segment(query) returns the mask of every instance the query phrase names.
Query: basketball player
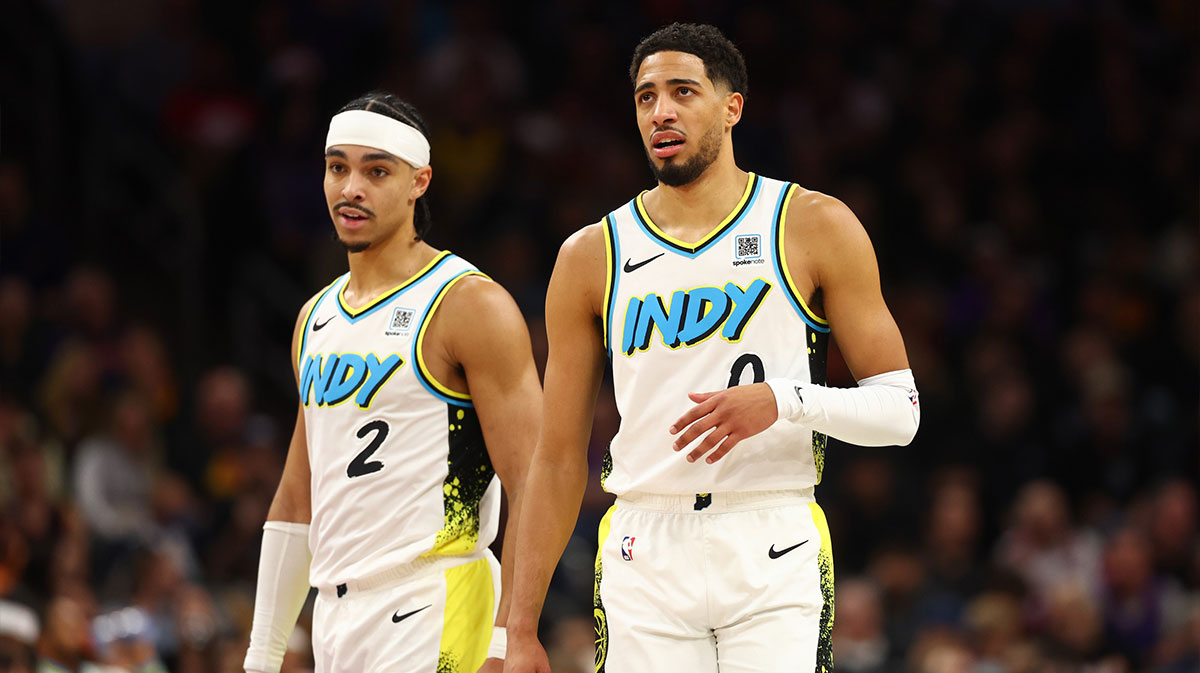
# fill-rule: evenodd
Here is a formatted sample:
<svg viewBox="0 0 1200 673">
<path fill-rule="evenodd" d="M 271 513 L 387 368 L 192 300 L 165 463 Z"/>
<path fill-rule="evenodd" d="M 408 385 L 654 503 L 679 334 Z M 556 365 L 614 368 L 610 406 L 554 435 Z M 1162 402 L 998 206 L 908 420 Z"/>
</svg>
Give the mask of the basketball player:
<svg viewBox="0 0 1200 673">
<path fill-rule="evenodd" d="M 545 382 L 545 421 L 529 473 L 526 508 L 521 527 L 506 672 L 543 673 L 550 669 L 535 632 L 547 584 L 576 519 L 587 477 L 586 448 L 594 406 L 606 359 L 610 360 L 621 424 L 603 464 L 602 483 L 618 497 L 600 525 L 594 605 L 597 634 L 596 671 L 705 673 L 830 670 L 833 603 L 832 551 L 824 516 L 812 493 L 821 476 L 827 435 L 860 445 L 904 445 L 914 436 L 919 420 L 916 389 L 899 331 L 882 298 L 876 259 L 863 227 L 843 203 L 823 194 L 744 171 L 735 162 L 731 133 L 741 116 L 748 86 L 744 63 L 736 47 L 712 26 L 674 24 L 648 36 L 635 50 L 631 70 L 636 118 L 657 185 L 574 235 L 562 246 L 548 291 L 546 315 L 550 350 Z M 859 384 L 854 389 L 824 387 L 826 346 L 832 332 Z"/>
<path fill-rule="evenodd" d="M 331 119 L 325 149 L 324 192 L 337 235 L 348 252 L 349 270 L 308 301 L 299 314 L 291 348 L 301 403 L 283 475 L 265 524 L 251 640 L 245 670 L 278 672 L 287 641 L 311 585 L 318 589 L 313 620 L 313 647 L 317 673 L 500 671 L 502 666 L 507 599 L 500 592 L 499 566 L 488 548 L 498 528 L 500 478 L 508 492 L 510 541 L 520 509 L 520 493 L 540 418 L 541 393 L 525 322 L 510 295 L 465 260 L 426 244 L 429 210 L 422 199 L 431 182 L 428 135 L 416 109 L 390 94 L 372 93 L 350 102 Z M 509 573 L 512 545 L 504 545 L 505 572 Z"/>
</svg>

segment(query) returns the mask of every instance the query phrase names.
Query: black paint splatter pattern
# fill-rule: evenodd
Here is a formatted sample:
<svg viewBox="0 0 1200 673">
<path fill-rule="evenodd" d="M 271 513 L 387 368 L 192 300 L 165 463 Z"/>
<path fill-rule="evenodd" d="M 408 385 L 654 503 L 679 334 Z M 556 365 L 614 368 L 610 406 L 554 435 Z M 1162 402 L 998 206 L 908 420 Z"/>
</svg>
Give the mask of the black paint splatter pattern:
<svg viewBox="0 0 1200 673">
<path fill-rule="evenodd" d="M 480 528 L 479 512 L 481 501 L 495 474 L 483 437 L 477 414 L 474 409 L 448 405 L 449 437 L 448 473 L 443 486 L 445 521 L 443 529 L 439 531 L 431 554 L 449 555 L 471 553 L 477 546 Z"/>
<path fill-rule="evenodd" d="M 827 355 L 829 334 L 816 331 L 810 327 L 806 330 L 809 335 L 808 349 L 810 377 L 811 383 L 824 385 L 826 381 L 827 365 Z M 812 450 L 816 472 L 816 484 L 821 484 L 825 463 L 825 456 L 828 438 L 825 434 L 813 431 L 812 436 Z"/>
</svg>

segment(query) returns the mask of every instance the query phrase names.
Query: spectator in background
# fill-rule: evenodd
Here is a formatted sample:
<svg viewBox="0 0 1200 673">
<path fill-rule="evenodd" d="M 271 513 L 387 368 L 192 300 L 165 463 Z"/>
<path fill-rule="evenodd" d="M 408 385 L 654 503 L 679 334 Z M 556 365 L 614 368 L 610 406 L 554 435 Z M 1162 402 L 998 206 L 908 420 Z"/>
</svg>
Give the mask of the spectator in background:
<svg viewBox="0 0 1200 673">
<path fill-rule="evenodd" d="M 1029 644 L 1023 639 L 1024 633 L 1020 598 L 1004 591 L 986 591 L 975 596 L 965 608 L 963 621 L 968 628 L 968 633 L 972 648 L 978 658 L 977 671 L 1003 671 L 1014 673 L 1027 669 L 1028 659 L 1036 658 L 1036 653 L 1030 651 Z"/>
<path fill-rule="evenodd" d="M 895 663 L 891 658 L 892 653 L 884 627 L 884 617 L 881 593 L 871 581 L 859 578 L 838 581 L 835 593 L 837 619 L 834 624 L 833 637 L 834 660 L 838 669 L 855 673 L 880 673 L 890 670 Z"/>
<path fill-rule="evenodd" d="M 160 427 L 174 420 L 179 410 L 179 391 L 175 374 L 171 368 L 169 354 L 161 336 L 153 328 L 143 325 L 136 325 L 124 331 L 119 344 L 119 360 L 122 377 L 128 385 L 139 392 L 146 400 L 149 405 L 154 423 Z"/>
<path fill-rule="evenodd" d="M 1087 587 L 1096 587 L 1099 580 L 1100 558 L 1100 542 L 1093 533 L 1073 529 L 1067 498 L 1061 488 L 1052 482 L 1041 480 L 1028 483 L 1018 495 L 1012 509 L 1011 520 L 998 542 L 995 552 L 995 561 L 999 567 L 1009 569 L 1019 576 L 1031 587 L 1035 601 L 1043 602 L 1060 583 L 1074 580 L 1083 581 Z"/>
<path fill-rule="evenodd" d="M 159 466 L 160 448 L 150 409 L 145 399 L 137 392 L 125 391 L 115 398 L 107 432 L 89 437 L 80 444 L 73 477 L 74 493 L 84 518 L 98 545 L 96 559 L 97 580 L 103 581 L 111 567 L 138 544 L 149 541 L 156 529 L 152 516 L 151 496 Z"/>
<path fill-rule="evenodd" d="M 180 438 L 179 448 L 172 451 L 171 464 L 188 478 L 193 487 L 216 503 L 225 503 L 238 491 L 243 475 L 239 463 L 247 442 L 247 425 L 251 416 L 250 387 L 244 373 L 235 367 L 224 365 L 208 370 L 197 383 L 194 413 L 195 432 Z"/>
<path fill-rule="evenodd" d="M 899 658 L 905 656 L 923 625 L 920 616 L 922 593 L 927 577 L 927 570 L 917 549 L 902 543 L 881 544 L 875 551 L 868 565 L 868 575 L 880 592 L 884 615 L 885 631 L 890 647 Z"/>
<path fill-rule="evenodd" d="M 961 634 L 948 627 L 926 630 L 915 643 L 909 656 L 907 670 L 917 673 L 971 673 L 978 662 L 968 644 Z"/>
<path fill-rule="evenodd" d="M 1195 488 L 1182 478 L 1176 477 L 1162 484 L 1153 494 L 1145 530 L 1152 548 L 1155 570 L 1183 586 L 1189 586 L 1195 589 L 1200 588 L 1200 540 L 1198 536 L 1197 497 Z"/>
<path fill-rule="evenodd" d="M 101 669 L 94 664 L 95 654 L 90 632 L 90 618 L 94 610 L 88 596 L 73 597 L 62 594 L 50 601 L 46 613 L 45 623 L 38 645 L 38 673 L 102 673 Z"/>
<path fill-rule="evenodd" d="M 39 411 L 47 424 L 47 432 L 65 445 L 69 453 L 82 438 L 102 428 L 104 416 L 103 411 L 102 366 L 96 348 L 80 340 L 68 340 L 55 351 L 41 380 L 39 389 L 40 405 Z"/>
<path fill-rule="evenodd" d="M 930 583 L 926 590 L 930 593 L 940 593 L 960 612 L 970 599 L 984 588 L 985 577 L 979 564 L 979 542 L 982 527 L 977 480 L 969 470 L 960 469 L 947 471 L 934 481 L 925 533 L 925 562 L 930 572 Z"/>
<path fill-rule="evenodd" d="M 1146 663 L 1154 645 L 1166 634 L 1175 631 L 1188 616 L 1185 600 L 1178 587 L 1166 581 L 1155 572 L 1150 542 L 1140 527 L 1125 525 L 1111 535 L 1104 550 L 1102 605 L 1104 625 L 1104 642 L 1117 650 L 1138 669 Z"/>
<path fill-rule="evenodd" d="M 864 569 L 872 554 L 882 542 L 890 542 L 907 535 L 916 514 L 908 512 L 909 498 L 901 499 L 897 491 L 898 476 L 896 467 L 883 450 L 855 447 L 852 460 L 845 466 L 831 473 L 845 499 L 830 507 L 830 530 L 839 542 L 837 564 L 853 573 Z"/>
<path fill-rule="evenodd" d="M 33 609 L 20 603 L 0 599 L 0 670 L 4 673 L 34 673 L 36 662 L 35 646 L 39 637 L 40 629 L 37 617 Z"/>
<path fill-rule="evenodd" d="M 32 290 L 28 282 L 20 277 L 7 276 L 0 279 L 0 313 L 4 318 L 0 323 L 0 388 L 25 404 L 32 402 L 32 393 L 44 365 L 40 351 L 46 347 L 35 336 L 33 329 L 33 305 Z"/>
<path fill-rule="evenodd" d="M 124 608 L 97 616 L 93 622 L 94 641 L 105 673 L 167 673 L 167 670 L 159 660 L 155 650 L 153 624 L 142 611 L 135 608 Z"/>
<path fill-rule="evenodd" d="M 78 513 L 69 501 L 64 501 L 47 456 L 47 447 L 29 438 L 30 430 L 25 430 L 0 440 L 0 471 L 11 476 L 11 493 L 9 498 L 0 498 L 0 532 L 0 538 L 7 539 L 7 544 L 0 542 L 0 560 L 0 575 L 0 596 L 14 592 L 29 593 L 34 605 L 39 607 L 41 598 L 53 594 L 53 568 L 70 556 L 67 547 L 86 548 L 88 532 L 78 523 Z"/>
<path fill-rule="evenodd" d="M 1079 579 L 1064 579 L 1049 590 L 1044 597 L 1044 617 L 1040 624 L 1035 624 L 1040 635 L 1044 659 L 1075 667 L 1095 663 L 1111 652 L 1104 645 L 1104 627 L 1102 609 L 1095 597 L 1093 587 Z"/>
<path fill-rule="evenodd" d="M 68 334 L 81 339 L 99 349 L 103 368 L 106 373 L 111 372 L 116 365 L 117 299 L 117 289 L 110 274 L 94 266 L 80 266 L 70 272 L 62 287 L 62 303 L 54 307 L 62 312 L 56 316 Z"/>
<path fill-rule="evenodd" d="M 257 572 L 261 528 L 283 469 L 283 462 L 277 434 L 266 417 L 257 417 L 248 422 L 246 446 L 240 455 L 230 456 L 238 461 L 227 463 L 228 474 L 234 478 L 230 483 L 232 490 L 222 500 L 216 501 L 212 529 L 203 547 L 206 576 L 209 581 L 220 583 L 252 582 Z"/>
</svg>

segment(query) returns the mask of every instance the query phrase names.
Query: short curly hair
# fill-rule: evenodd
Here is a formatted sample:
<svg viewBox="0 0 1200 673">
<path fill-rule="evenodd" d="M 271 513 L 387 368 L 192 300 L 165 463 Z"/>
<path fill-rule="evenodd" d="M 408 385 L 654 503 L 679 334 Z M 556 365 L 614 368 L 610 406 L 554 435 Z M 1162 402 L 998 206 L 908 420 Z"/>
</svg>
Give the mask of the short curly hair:
<svg viewBox="0 0 1200 673">
<path fill-rule="evenodd" d="M 695 55 L 704 62 L 706 76 L 716 84 L 726 86 L 732 92 L 740 93 L 744 97 L 748 97 L 748 78 L 744 59 L 738 48 L 715 27 L 707 24 L 672 23 L 656 31 L 642 40 L 635 49 L 629 73 L 631 81 L 636 83 L 638 72 L 643 61 L 652 54 L 664 51 L 677 51 Z"/>
</svg>

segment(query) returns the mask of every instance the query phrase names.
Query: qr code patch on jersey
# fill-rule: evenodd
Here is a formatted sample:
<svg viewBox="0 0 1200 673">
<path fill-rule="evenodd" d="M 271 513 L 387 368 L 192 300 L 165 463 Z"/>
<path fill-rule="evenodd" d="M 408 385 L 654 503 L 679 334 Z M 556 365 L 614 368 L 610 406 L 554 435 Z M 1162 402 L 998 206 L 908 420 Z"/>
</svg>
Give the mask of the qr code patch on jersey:
<svg viewBox="0 0 1200 673">
<path fill-rule="evenodd" d="M 415 311 L 407 308 L 396 307 L 393 312 L 390 323 L 385 331 L 385 335 L 392 336 L 403 334 L 409 332 L 412 328 L 412 324 Z"/>
<path fill-rule="evenodd" d="M 761 236 L 757 234 L 751 235 L 740 235 L 736 237 L 735 242 L 736 249 L 735 256 L 738 259 L 756 258 L 761 256 Z"/>
</svg>

